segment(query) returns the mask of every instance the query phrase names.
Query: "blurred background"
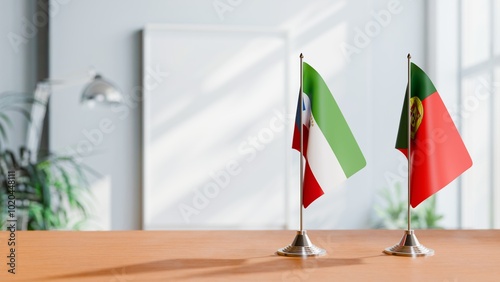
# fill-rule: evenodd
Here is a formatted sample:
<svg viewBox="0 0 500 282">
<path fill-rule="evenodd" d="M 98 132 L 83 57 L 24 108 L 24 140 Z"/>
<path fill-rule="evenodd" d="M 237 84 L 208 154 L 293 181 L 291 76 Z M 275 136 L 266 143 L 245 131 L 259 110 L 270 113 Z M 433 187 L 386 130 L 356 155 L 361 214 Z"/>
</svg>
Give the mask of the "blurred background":
<svg viewBox="0 0 500 282">
<path fill-rule="evenodd" d="M 500 52 L 500 2 L 493 0 L 458 0 L 294 1 L 195 0 L 1 0 L 0 21 L 0 92 L 3 171 L 16 162 L 20 184 L 18 210 L 24 211 L 27 229 L 129 230 L 139 229 L 297 229 L 299 206 L 298 166 L 299 154 L 290 148 L 299 83 L 299 54 L 320 73 L 328 84 L 367 160 L 367 166 L 338 187 L 324 188 L 325 194 L 304 211 L 305 229 L 344 229 L 405 228 L 407 166 L 405 157 L 394 148 L 407 78 L 407 53 L 432 79 L 456 124 L 473 160 L 473 167 L 412 212 L 417 228 L 481 229 L 500 228 Z M 121 94 L 121 102 L 108 103 L 102 96 L 88 103 L 82 97 L 85 87 L 95 77 L 88 70 L 95 70 Z M 35 94 L 36 89 L 47 96 L 47 112 Z M 39 137 L 40 147 L 32 146 L 30 132 Z M 41 92 L 41 82 L 47 79 L 48 88 Z M 3 191 L 2 206 L 6 203 Z"/>
</svg>

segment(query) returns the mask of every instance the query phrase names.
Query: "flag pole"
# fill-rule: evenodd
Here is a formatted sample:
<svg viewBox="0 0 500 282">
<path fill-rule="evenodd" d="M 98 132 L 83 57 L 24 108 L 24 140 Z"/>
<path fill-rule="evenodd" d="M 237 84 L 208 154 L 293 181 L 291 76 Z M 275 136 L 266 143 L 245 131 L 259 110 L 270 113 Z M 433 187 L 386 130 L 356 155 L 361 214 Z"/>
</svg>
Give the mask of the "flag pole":
<svg viewBox="0 0 500 282">
<path fill-rule="evenodd" d="M 407 222 L 408 226 L 406 230 L 411 231 L 411 208 L 410 204 L 411 190 L 411 168 L 412 170 L 411 161 L 411 125 L 412 121 L 411 108 L 411 55 L 412 54 L 408 53 L 407 58 L 408 63 L 407 64 L 407 72 L 408 76 L 407 79 L 408 91 L 407 100 L 408 122 L 408 127 L 407 134 L 408 146 L 407 150 L 408 158 L 407 156 L 408 162 L 408 182 L 407 187 L 408 192 L 407 215 Z"/>
<path fill-rule="evenodd" d="M 411 102 L 411 56 L 409 52 L 407 56 L 408 66 L 408 80 L 407 84 L 408 88 L 407 95 L 407 106 L 408 116 L 407 114 L 408 122 L 407 136 L 408 140 L 407 147 L 408 171 L 408 193 L 407 216 L 407 229 L 399 243 L 391 247 L 386 248 L 383 252 L 390 255 L 413 257 L 431 256 L 434 255 L 434 250 L 425 247 L 419 242 L 411 227 L 411 173 L 412 169 L 411 142 L 412 123 Z"/>
<path fill-rule="evenodd" d="M 302 119 L 303 117 L 302 113 L 303 101 L 303 55 L 301 52 L 300 56 L 300 76 L 299 99 L 300 101 L 299 110 L 300 113 L 299 116 L 300 148 L 300 169 L 299 173 L 300 177 L 300 200 L 299 204 L 300 212 L 300 227 L 299 231 L 302 232 L 303 230 L 303 196 L 304 164 L 304 160 L 305 154 L 304 156 L 303 139 L 303 121 Z"/>
<path fill-rule="evenodd" d="M 304 184 L 303 186 L 304 178 L 304 158 L 303 125 L 302 115 L 303 109 L 303 54 L 301 53 L 299 57 L 300 59 L 300 80 L 298 109 L 299 121 L 300 143 L 300 173 L 299 171 L 300 179 L 300 225 L 293 242 L 289 245 L 283 248 L 277 250 L 277 254 L 282 256 L 299 257 L 318 256 L 325 255 L 326 251 L 314 245 L 309 238 L 306 230 L 303 229 L 303 196 Z"/>
</svg>

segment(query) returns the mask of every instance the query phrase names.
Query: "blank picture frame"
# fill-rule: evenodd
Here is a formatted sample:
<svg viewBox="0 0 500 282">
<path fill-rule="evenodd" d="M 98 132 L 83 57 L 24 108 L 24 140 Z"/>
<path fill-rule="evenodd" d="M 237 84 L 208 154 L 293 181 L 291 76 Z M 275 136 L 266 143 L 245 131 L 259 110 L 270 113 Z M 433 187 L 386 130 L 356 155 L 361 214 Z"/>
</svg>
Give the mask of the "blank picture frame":
<svg viewBox="0 0 500 282">
<path fill-rule="evenodd" d="M 289 46 L 287 33 L 280 30 L 241 27 L 150 24 L 143 30 L 143 93 L 142 126 L 143 130 L 142 151 L 143 173 L 143 229 L 281 229 L 286 227 L 288 208 L 288 190 L 292 117 L 287 112 L 287 107 L 290 103 L 289 74 Z"/>
</svg>

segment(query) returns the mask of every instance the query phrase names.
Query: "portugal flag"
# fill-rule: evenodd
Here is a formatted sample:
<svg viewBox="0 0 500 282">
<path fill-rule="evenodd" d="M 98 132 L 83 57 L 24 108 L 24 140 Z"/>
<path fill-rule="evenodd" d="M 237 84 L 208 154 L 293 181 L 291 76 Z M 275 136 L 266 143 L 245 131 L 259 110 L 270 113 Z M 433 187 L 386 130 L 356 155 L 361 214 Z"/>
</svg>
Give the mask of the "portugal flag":
<svg viewBox="0 0 500 282">
<path fill-rule="evenodd" d="M 306 161 L 304 174 L 303 193 L 303 204 L 305 208 L 324 193 L 323 189 L 335 186 L 361 169 L 366 165 L 365 159 L 350 129 L 337 104 L 322 77 L 307 63 L 303 63 L 303 101 L 297 105 L 296 121 L 292 144 L 292 147 L 300 152 L 300 121 L 299 114 L 302 114 L 303 142 L 304 156 Z"/>
<path fill-rule="evenodd" d="M 416 65 L 411 62 L 411 97 L 410 101 L 411 127 L 410 135 L 411 141 L 411 149 L 410 206 L 415 207 L 432 195 L 447 185 L 465 171 L 472 166 L 472 160 L 439 94 L 426 74 Z M 402 111 L 396 145 L 396 147 L 408 157 L 408 92 L 407 90 Z"/>
</svg>

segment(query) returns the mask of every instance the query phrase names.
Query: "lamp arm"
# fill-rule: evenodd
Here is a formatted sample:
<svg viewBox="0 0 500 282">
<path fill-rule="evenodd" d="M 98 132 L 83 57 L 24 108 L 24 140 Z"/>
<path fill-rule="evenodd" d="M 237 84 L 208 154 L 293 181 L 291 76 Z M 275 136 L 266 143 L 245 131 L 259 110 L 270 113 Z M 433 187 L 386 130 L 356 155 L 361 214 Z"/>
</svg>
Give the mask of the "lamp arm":
<svg viewBox="0 0 500 282">
<path fill-rule="evenodd" d="M 40 141 L 47 108 L 50 95 L 52 93 L 50 84 L 46 82 L 38 82 L 34 94 L 34 98 L 37 102 L 32 105 L 31 110 L 31 120 L 28 125 L 27 132 L 27 142 L 26 144 L 27 148 L 31 153 L 31 161 L 36 163 L 40 145 Z"/>
<path fill-rule="evenodd" d="M 46 116 L 47 108 L 50 96 L 52 93 L 54 88 L 61 88 L 68 87 L 91 81 L 96 76 L 96 72 L 94 68 L 90 68 L 85 77 L 81 76 L 65 79 L 53 79 L 49 78 L 37 83 L 34 95 L 35 100 L 38 103 L 34 103 L 31 108 L 31 121 L 28 126 L 27 131 L 27 141 L 26 145 L 31 153 L 31 161 L 36 162 L 38 155 L 43 128 L 44 121 Z"/>
<path fill-rule="evenodd" d="M 51 87 L 53 88 L 68 87 L 86 83 L 92 81 L 92 80 L 97 74 L 96 70 L 92 68 L 87 72 L 86 76 L 80 75 L 65 79 L 52 78 L 48 78 L 38 83 L 43 83 L 47 84 Z"/>
<path fill-rule="evenodd" d="M 88 101 L 101 98 L 109 103 L 121 103 L 122 99 L 121 95 L 114 85 L 98 76 L 93 68 L 88 73 L 88 77 L 85 79 L 78 78 L 62 80 L 48 79 L 37 83 L 34 95 L 35 100 L 41 103 L 32 104 L 31 113 L 31 121 L 28 126 L 27 133 L 27 142 L 26 146 L 30 150 L 32 161 L 36 162 L 38 155 L 43 128 L 44 121 L 46 117 L 47 108 L 50 96 L 56 87 L 67 87 L 88 81 L 92 81 L 85 89 L 82 95 L 82 102 L 84 99 Z"/>
</svg>

